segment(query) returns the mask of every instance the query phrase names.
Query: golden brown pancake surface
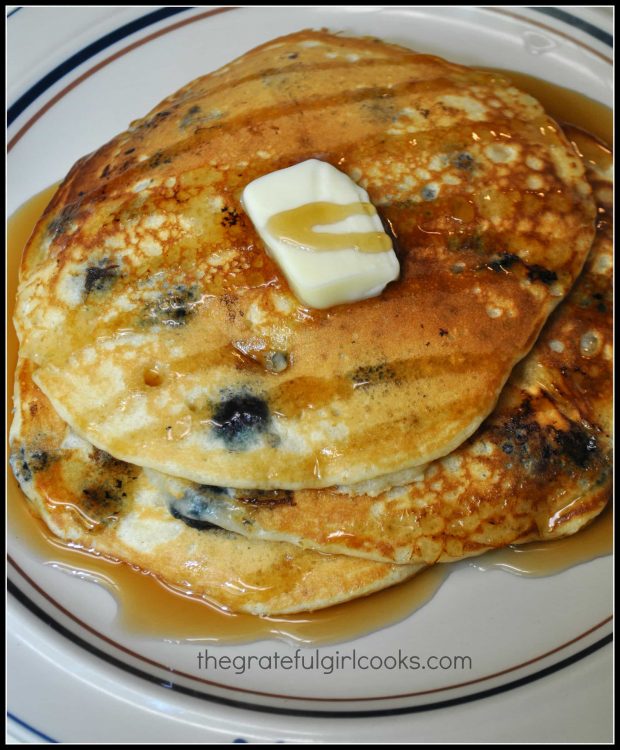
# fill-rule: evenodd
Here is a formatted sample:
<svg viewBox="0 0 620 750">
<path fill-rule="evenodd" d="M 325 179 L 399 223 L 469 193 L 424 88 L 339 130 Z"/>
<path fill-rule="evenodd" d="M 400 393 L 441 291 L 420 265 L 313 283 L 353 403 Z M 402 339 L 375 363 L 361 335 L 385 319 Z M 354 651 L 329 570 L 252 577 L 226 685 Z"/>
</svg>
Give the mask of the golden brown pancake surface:
<svg viewBox="0 0 620 750">
<path fill-rule="evenodd" d="M 250 537 L 293 542 L 304 547 L 392 562 L 447 562 L 511 544 L 556 539 L 576 532 L 601 512 L 612 494 L 612 403 L 613 289 L 612 194 L 609 170 L 591 169 L 590 178 L 598 203 L 597 237 L 582 273 L 565 301 L 555 310 L 530 354 L 514 370 L 494 411 L 471 438 L 443 459 L 433 462 L 412 482 L 382 493 L 348 495 L 333 489 L 273 493 L 229 490 L 198 486 L 152 472 L 154 482 L 167 494 L 186 504 L 199 497 L 204 505 L 204 518 Z M 582 151 L 596 146 L 594 139 L 576 128 L 568 128 L 571 138 L 576 139 Z"/>
<path fill-rule="evenodd" d="M 11 431 L 11 465 L 34 515 L 40 516 L 53 533 L 64 541 L 152 573 L 180 591 L 202 597 L 231 611 L 270 615 L 318 609 L 377 591 L 414 576 L 423 566 L 397 566 L 338 555 L 325 555 L 286 544 L 251 540 L 217 527 L 165 502 L 164 496 L 149 481 L 142 468 L 124 463 L 80 439 L 56 414 L 45 396 L 32 381 L 32 364 L 20 358 L 16 375 L 15 400 L 16 412 Z"/>
<path fill-rule="evenodd" d="M 501 78 L 369 39 L 351 39 L 308 30 L 266 44 L 212 74 L 191 83 L 71 170 L 38 226 L 24 256 L 16 320 L 23 354 L 36 365 L 35 379 L 62 418 L 84 439 L 122 460 L 202 483 L 256 489 L 298 489 L 350 484 L 426 463 L 457 448 L 491 411 L 514 364 L 529 351 L 543 323 L 579 273 L 593 238 L 594 206 L 581 163 L 558 128 L 535 101 Z M 303 307 L 293 296 L 241 207 L 240 192 L 254 178 L 312 157 L 328 161 L 365 187 L 395 240 L 402 275 L 377 298 L 318 312 Z M 274 372 L 274 357 L 286 367 Z"/>
</svg>

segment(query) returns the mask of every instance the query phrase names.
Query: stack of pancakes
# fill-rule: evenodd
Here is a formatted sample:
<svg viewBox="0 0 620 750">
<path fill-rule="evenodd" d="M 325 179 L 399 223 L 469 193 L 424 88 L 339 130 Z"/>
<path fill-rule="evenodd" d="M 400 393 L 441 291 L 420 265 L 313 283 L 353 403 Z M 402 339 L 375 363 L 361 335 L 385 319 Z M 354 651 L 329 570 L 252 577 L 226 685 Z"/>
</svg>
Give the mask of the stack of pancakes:
<svg viewBox="0 0 620 750">
<path fill-rule="evenodd" d="M 147 570 L 175 586 L 235 611 L 274 614 L 315 609 L 364 595 L 410 577 L 425 566 L 459 559 L 506 545 L 573 534 L 602 511 L 611 491 L 611 176 L 601 168 L 588 173 L 571 142 L 535 100 L 499 77 L 367 38 L 355 39 L 307 30 L 270 42 L 178 91 L 70 171 L 36 227 L 22 260 L 16 319 L 20 344 L 10 462 L 31 506 L 56 536 Z M 242 208 L 239 195 L 253 179 L 311 158 L 327 160 L 367 190 L 394 242 L 402 273 L 379 297 L 318 311 L 297 301 Z"/>
</svg>

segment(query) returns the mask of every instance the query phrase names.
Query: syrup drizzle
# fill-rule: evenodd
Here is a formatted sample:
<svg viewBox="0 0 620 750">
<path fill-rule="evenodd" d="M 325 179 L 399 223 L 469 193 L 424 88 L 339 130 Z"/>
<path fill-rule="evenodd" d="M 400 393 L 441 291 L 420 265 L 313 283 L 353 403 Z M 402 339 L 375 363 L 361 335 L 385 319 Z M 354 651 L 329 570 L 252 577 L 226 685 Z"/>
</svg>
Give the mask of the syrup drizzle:
<svg viewBox="0 0 620 750">
<path fill-rule="evenodd" d="M 283 211 L 271 217 L 266 228 L 273 234 L 290 244 L 310 251 L 321 252 L 352 248 L 364 253 L 378 253 L 392 250 L 391 239 L 383 232 L 358 232 L 336 233 L 314 230 L 316 226 L 335 224 L 348 218 L 359 215 L 376 216 L 376 210 L 372 204 L 359 202 L 343 205 L 320 201 L 305 204 L 293 209 Z"/>
</svg>

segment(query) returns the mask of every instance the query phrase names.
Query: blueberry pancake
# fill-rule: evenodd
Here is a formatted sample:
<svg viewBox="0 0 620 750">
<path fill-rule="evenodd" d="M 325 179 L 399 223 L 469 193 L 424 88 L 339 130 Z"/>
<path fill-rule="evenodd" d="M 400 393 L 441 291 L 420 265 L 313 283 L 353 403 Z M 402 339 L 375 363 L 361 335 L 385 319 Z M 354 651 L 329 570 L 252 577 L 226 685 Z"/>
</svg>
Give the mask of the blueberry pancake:
<svg viewBox="0 0 620 750">
<path fill-rule="evenodd" d="M 594 237 L 595 205 L 581 163 L 562 132 L 537 102 L 502 78 L 368 38 L 347 38 L 320 31 L 303 31 L 265 44 L 219 70 L 188 84 L 71 170 L 37 226 L 22 261 L 16 320 L 22 357 L 32 363 L 34 381 L 77 435 L 116 459 L 203 484 L 254 490 L 303 490 L 377 482 L 383 488 L 420 476 L 424 465 L 456 450 L 490 414 L 513 367 L 529 352 L 548 316 L 569 290 L 582 267 Z M 330 163 L 366 189 L 395 245 L 401 274 L 377 297 L 321 310 L 307 308 L 295 297 L 244 211 L 239 196 L 252 180 L 312 158 Z"/>
<path fill-rule="evenodd" d="M 181 503 L 167 503 L 160 490 L 151 484 L 142 468 L 122 462 L 79 438 L 56 414 L 45 396 L 32 381 L 32 364 L 22 358 L 18 365 L 15 390 L 15 415 L 11 430 L 11 465 L 33 513 L 41 517 L 52 533 L 64 541 L 148 571 L 183 592 L 193 593 L 229 610 L 262 615 L 273 615 L 322 608 L 376 591 L 414 576 L 423 566 L 398 566 L 339 555 L 324 555 L 287 544 L 251 540 L 222 529 L 202 518 L 198 508 Z"/>
<path fill-rule="evenodd" d="M 612 472 L 612 194 L 610 154 L 609 167 L 591 168 L 589 176 L 599 207 L 596 239 L 583 271 L 566 300 L 554 312 L 528 357 L 514 370 L 493 413 L 470 439 L 444 458 L 431 463 L 410 482 L 383 492 L 369 483 L 366 492 L 354 495 L 339 488 L 276 493 L 201 486 L 152 472 L 153 479 L 170 501 L 200 504 L 204 518 L 253 538 L 287 541 L 318 550 L 400 563 L 449 561 L 511 544 L 554 539 L 575 533 L 603 510 L 611 494 Z M 566 131 L 583 153 L 597 148 L 593 137 L 571 126 Z M 508 273 L 514 259 L 507 255 L 497 262 L 496 273 Z"/>
</svg>

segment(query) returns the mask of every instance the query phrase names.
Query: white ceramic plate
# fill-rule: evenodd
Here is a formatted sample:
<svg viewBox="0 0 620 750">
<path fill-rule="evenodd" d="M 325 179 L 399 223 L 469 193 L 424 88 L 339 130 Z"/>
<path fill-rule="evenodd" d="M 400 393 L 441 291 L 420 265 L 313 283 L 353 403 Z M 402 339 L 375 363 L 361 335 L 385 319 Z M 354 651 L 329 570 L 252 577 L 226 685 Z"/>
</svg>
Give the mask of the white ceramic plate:
<svg viewBox="0 0 620 750">
<path fill-rule="evenodd" d="M 611 739 L 611 558 L 601 558 L 548 578 L 522 579 L 497 570 L 482 574 L 465 564 L 458 565 L 430 603 L 403 622 L 350 642 L 320 648 L 323 668 L 200 672 L 195 655 L 208 644 L 139 637 L 125 632 L 114 622 L 115 602 L 102 587 L 42 563 L 9 528 L 10 569 L 8 651 L 10 733 L 14 741 L 132 742 L 299 741 L 607 741 Z M 502 67 L 525 72 L 574 89 L 612 106 L 611 17 L 605 10 L 433 7 L 359 8 L 20 8 L 8 17 L 8 75 L 9 115 L 8 206 L 9 214 L 32 195 L 63 177 L 77 158 L 99 146 L 177 88 L 271 38 L 309 26 L 377 36 L 470 65 Z M 411 656 L 470 656 L 471 670 L 409 670 L 391 666 L 399 652 Z M 295 655 L 296 645 L 276 640 L 236 646 L 209 646 L 209 653 L 227 657 Z M 373 657 L 378 668 L 329 670 L 329 657 L 354 655 Z M 307 660 L 316 651 L 304 650 Z"/>
</svg>

